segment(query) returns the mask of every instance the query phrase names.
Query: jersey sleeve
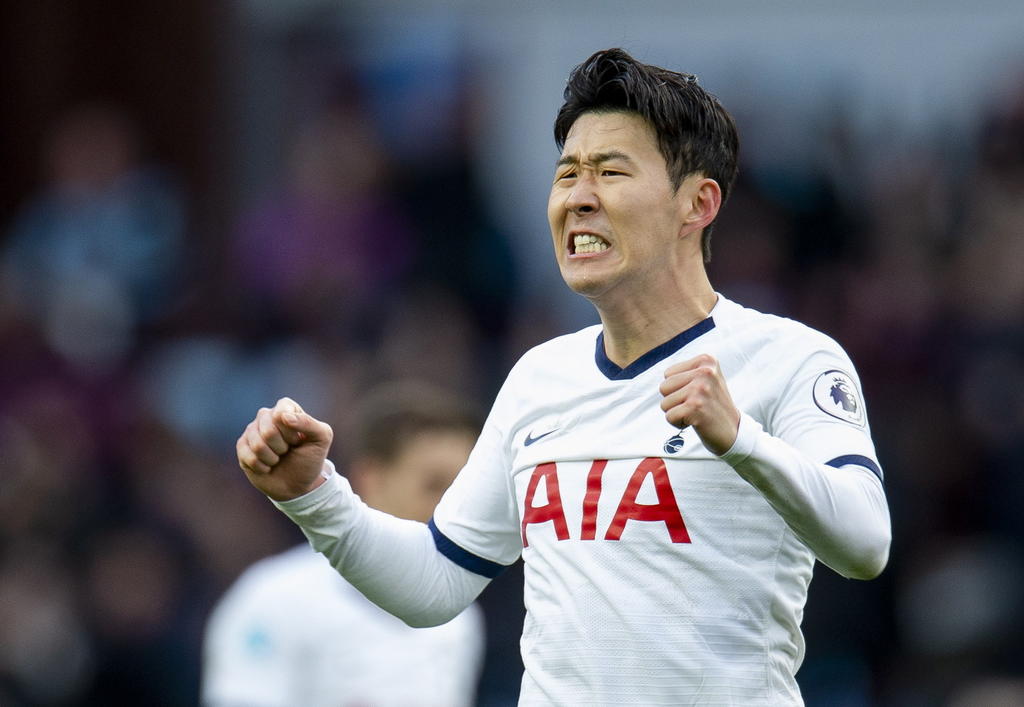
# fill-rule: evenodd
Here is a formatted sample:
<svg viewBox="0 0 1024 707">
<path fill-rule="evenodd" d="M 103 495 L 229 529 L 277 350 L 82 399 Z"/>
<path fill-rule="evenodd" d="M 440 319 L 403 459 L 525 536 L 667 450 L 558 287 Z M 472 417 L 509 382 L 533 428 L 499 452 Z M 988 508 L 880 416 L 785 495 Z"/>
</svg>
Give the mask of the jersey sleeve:
<svg viewBox="0 0 1024 707">
<path fill-rule="evenodd" d="M 811 348 L 798 363 L 796 370 L 781 391 L 765 422 L 765 430 L 790 444 L 814 461 L 835 467 L 854 465 L 867 469 L 881 481 L 885 479 L 871 438 L 866 408 L 859 378 L 850 359 L 838 344 L 822 335 L 817 335 Z"/>
<path fill-rule="evenodd" d="M 735 443 L 722 457 L 762 495 L 820 561 L 848 578 L 870 579 L 879 574 L 887 562 L 891 539 L 890 517 L 882 483 L 882 472 L 876 460 L 859 383 L 849 359 L 835 343 L 820 334 L 816 346 L 803 348 L 808 353 L 797 362 L 796 369 L 760 422 L 743 413 Z M 801 347 L 785 346 L 787 353 Z M 781 363 L 767 370 L 783 369 Z"/>
<path fill-rule="evenodd" d="M 513 369 L 497 397 L 479 438 L 467 462 L 436 508 L 430 524 L 438 549 L 455 563 L 478 574 L 493 577 L 517 559 L 523 550 L 511 470 L 511 429 L 515 418 L 514 393 L 519 366 Z"/>
<path fill-rule="evenodd" d="M 337 474 L 328 461 L 329 474 L 326 482 L 303 496 L 286 501 L 272 501 L 275 505 L 298 525 L 314 550 L 323 554 L 343 577 L 375 604 L 414 627 L 435 626 L 449 621 L 468 606 L 491 580 L 463 568 L 435 550 L 436 542 L 427 526 L 419 522 L 395 517 L 366 505 L 352 490 L 347 480 Z"/>
</svg>

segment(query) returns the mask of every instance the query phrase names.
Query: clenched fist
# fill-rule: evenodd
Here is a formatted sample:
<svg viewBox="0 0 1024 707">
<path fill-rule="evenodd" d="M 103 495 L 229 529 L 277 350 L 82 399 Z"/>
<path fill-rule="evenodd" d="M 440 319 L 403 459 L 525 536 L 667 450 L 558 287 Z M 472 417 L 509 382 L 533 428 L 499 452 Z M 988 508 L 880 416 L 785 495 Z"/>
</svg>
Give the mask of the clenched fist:
<svg viewBox="0 0 1024 707">
<path fill-rule="evenodd" d="M 318 487 L 326 479 L 321 474 L 333 437 L 333 431 L 329 425 L 310 416 L 294 401 L 283 397 L 273 408 L 261 408 L 236 443 L 236 452 L 240 466 L 252 484 L 271 499 L 282 501 L 298 497 Z"/>
<path fill-rule="evenodd" d="M 665 379 L 659 388 L 663 398 L 661 405 L 670 423 L 681 428 L 692 426 L 700 437 L 705 447 L 715 454 L 720 455 L 729 450 L 736 439 L 741 415 L 730 395 L 716 358 L 704 353 L 690 360 L 673 365 L 666 370 Z"/>
</svg>

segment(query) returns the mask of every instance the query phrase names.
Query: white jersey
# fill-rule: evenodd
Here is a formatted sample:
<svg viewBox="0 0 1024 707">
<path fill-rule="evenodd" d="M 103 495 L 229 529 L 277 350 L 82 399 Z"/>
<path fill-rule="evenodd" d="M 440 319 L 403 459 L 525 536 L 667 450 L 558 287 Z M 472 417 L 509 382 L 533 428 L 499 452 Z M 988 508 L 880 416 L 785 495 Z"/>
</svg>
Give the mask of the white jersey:
<svg viewBox="0 0 1024 707">
<path fill-rule="evenodd" d="M 671 427 L 661 410 L 659 386 L 667 366 L 707 353 L 717 358 L 734 401 L 744 415 L 812 460 L 851 474 L 882 474 L 875 457 L 857 377 L 849 358 L 833 340 L 797 322 L 749 310 L 720 296 L 710 317 L 621 370 L 605 356 L 599 325 L 552 340 L 528 352 L 510 372 L 466 466 L 437 508 L 431 526 L 438 549 L 460 566 L 491 577 L 523 554 L 527 618 L 521 645 L 525 668 L 521 704 L 768 705 L 802 704 L 795 677 L 804 652 L 800 623 L 815 556 L 768 501 L 728 463 L 707 450 L 694 430 Z"/>
<path fill-rule="evenodd" d="M 209 619 L 204 643 L 202 704 L 207 707 L 363 707 L 428 705 L 442 707 L 473 705 L 484 645 L 482 616 L 476 604 L 443 626 L 415 630 L 375 606 L 338 575 L 324 557 L 303 546 L 255 564 L 228 590 Z"/>
</svg>

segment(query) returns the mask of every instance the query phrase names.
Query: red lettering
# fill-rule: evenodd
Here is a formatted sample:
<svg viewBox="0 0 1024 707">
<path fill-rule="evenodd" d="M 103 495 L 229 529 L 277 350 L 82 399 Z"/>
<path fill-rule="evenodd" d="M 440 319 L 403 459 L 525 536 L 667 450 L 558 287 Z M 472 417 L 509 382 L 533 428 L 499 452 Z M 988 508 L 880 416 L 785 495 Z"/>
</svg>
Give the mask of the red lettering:
<svg viewBox="0 0 1024 707">
<path fill-rule="evenodd" d="M 567 523 L 564 514 L 560 496 L 556 467 L 556 463 L 546 463 L 537 466 L 530 479 L 526 493 L 522 523 L 522 532 L 523 548 L 528 547 L 526 529 L 528 524 L 541 523 L 553 520 L 557 540 L 565 540 L 569 538 Z M 545 479 L 545 487 L 547 498 L 547 504 L 540 506 L 534 506 L 533 502 L 541 478 Z"/>
<path fill-rule="evenodd" d="M 690 543 L 690 538 L 673 493 L 664 460 L 657 458 L 648 458 L 643 460 L 633 474 L 624 492 L 618 508 L 605 536 L 606 540 L 619 540 L 628 520 L 647 521 L 661 521 L 665 523 L 672 543 Z M 636 499 L 646 476 L 652 476 L 658 500 L 658 504 L 639 504 Z"/>
<path fill-rule="evenodd" d="M 592 465 L 587 478 L 586 494 L 583 503 L 583 511 L 581 531 L 581 540 L 594 540 L 596 536 L 596 525 L 599 499 L 601 491 L 602 477 L 604 469 L 607 464 L 607 460 L 595 460 Z"/>
</svg>

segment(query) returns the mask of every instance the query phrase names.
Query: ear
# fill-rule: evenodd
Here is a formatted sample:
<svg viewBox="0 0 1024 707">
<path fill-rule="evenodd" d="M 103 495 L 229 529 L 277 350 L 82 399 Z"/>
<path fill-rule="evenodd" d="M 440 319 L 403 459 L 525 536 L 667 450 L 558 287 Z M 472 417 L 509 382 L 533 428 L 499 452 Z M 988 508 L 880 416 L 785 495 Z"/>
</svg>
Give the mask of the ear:
<svg viewBox="0 0 1024 707">
<path fill-rule="evenodd" d="M 722 191 L 717 181 L 700 175 L 693 175 L 685 179 L 680 188 L 680 192 L 683 196 L 681 206 L 684 210 L 682 223 L 679 235 L 682 237 L 694 232 L 700 232 L 717 217 L 722 201 Z"/>
</svg>

